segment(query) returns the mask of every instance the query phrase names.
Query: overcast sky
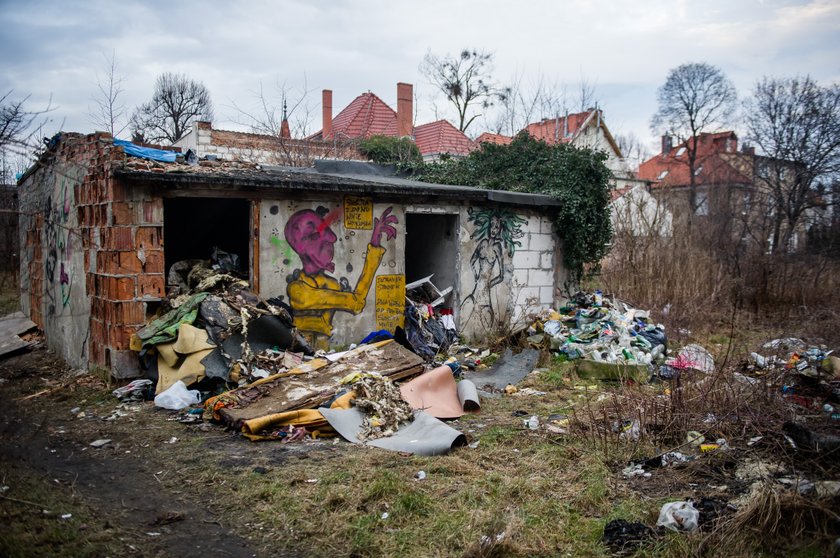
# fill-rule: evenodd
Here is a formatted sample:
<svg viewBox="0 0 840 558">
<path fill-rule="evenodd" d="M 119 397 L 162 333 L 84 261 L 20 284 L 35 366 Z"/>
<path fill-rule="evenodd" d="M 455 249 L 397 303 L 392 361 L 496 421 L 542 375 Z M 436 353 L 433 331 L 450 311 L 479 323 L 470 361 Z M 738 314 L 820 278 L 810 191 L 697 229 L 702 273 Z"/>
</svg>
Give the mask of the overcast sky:
<svg viewBox="0 0 840 558">
<path fill-rule="evenodd" d="M 634 133 L 652 146 L 657 143 L 647 124 L 656 108 L 655 94 L 670 69 L 684 62 L 707 62 L 722 68 L 744 97 L 761 75 L 790 76 L 807 73 L 822 83 L 840 82 L 840 0 L 789 1 L 773 0 L 499 1 L 427 0 L 420 2 L 358 0 L 249 2 L 179 1 L 116 2 L 109 0 L 0 2 L 0 91 L 29 96 L 29 108 L 40 108 L 52 97 L 54 128 L 84 132 L 93 130 L 88 110 L 106 66 L 105 56 L 115 52 L 119 72 L 125 77 L 123 100 L 129 109 L 151 97 L 155 77 L 163 71 L 182 72 L 208 86 L 215 106 L 215 128 L 242 129 L 243 118 L 234 105 L 250 111 L 260 87 L 271 94 L 279 82 L 294 90 L 311 89 L 312 131 L 320 129 L 320 89 L 334 90 L 334 114 L 364 91 L 372 91 L 395 108 L 397 81 L 415 84 L 417 124 L 433 120 L 432 89 L 417 69 L 428 50 L 438 54 L 456 53 L 466 46 L 495 53 L 495 80 L 503 84 L 519 74 L 527 84 L 542 75 L 551 82 L 567 84 L 573 97 L 581 77 L 593 84 L 607 123 L 614 134 Z M 469 132 L 477 136 L 483 125 L 479 120 Z"/>
</svg>

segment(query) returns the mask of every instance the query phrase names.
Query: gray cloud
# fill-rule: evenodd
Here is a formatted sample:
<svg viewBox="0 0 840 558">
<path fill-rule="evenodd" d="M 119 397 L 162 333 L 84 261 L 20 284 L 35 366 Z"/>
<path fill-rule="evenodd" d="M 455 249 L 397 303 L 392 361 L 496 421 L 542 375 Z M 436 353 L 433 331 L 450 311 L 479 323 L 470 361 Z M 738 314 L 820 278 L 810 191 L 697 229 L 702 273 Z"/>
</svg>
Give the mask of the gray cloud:
<svg viewBox="0 0 840 558">
<path fill-rule="evenodd" d="M 744 96 L 762 74 L 789 75 L 809 73 L 822 82 L 840 80 L 840 4 L 832 0 L 794 1 L 668 0 L 629 2 L 539 0 L 526 3 L 477 0 L 455 2 L 438 0 L 414 3 L 361 0 L 337 0 L 319 3 L 296 0 L 273 3 L 148 2 L 120 3 L 101 0 L 47 2 L 0 2 L 0 89 L 30 95 L 33 107 L 42 106 L 52 96 L 55 122 L 76 131 L 90 131 L 87 109 L 104 66 L 103 54 L 114 52 L 125 79 L 125 103 L 132 108 L 150 97 L 155 76 L 164 71 L 184 72 L 206 84 L 213 95 L 218 126 L 236 127 L 242 119 L 231 106 L 253 106 L 255 89 L 270 90 L 277 82 L 302 88 L 305 76 L 315 108 L 313 128 L 317 129 L 321 88 L 333 88 L 336 111 L 369 89 L 393 105 L 396 101 L 396 81 L 414 82 L 418 98 L 418 122 L 435 118 L 429 99 L 433 91 L 417 72 L 424 52 L 454 53 L 466 46 L 495 51 L 497 80 L 505 82 L 517 73 L 569 84 L 570 92 L 582 75 L 597 85 L 601 105 L 613 133 L 633 132 L 655 144 L 646 124 L 655 108 L 655 92 L 670 68 L 687 61 L 706 61 L 724 68 Z"/>
</svg>

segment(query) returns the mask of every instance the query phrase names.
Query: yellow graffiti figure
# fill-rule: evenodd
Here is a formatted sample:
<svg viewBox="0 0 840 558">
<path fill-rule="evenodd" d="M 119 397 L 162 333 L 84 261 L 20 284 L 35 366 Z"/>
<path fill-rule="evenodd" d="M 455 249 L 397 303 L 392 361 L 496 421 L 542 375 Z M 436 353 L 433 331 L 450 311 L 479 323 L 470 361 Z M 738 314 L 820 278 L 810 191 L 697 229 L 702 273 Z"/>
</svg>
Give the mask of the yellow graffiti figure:
<svg viewBox="0 0 840 558">
<path fill-rule="evenodd" d="M 374 222 L 371 239 L 367 249 L 361 273 L 353 289 L 344 278 L 340 281 L 331 275 L 335 271 L 334 248 L 337 238 L 329 224 L 335 219 L 334 214 L 322 215 L 310 209 L 301 210 L 292 215 L 286 224 L 284 231 L 286 240 L 301 259 L 303 269 L 294 271 L 287 284 L 287 294 L 295 315 L 294 320 L 295 326 L 312 341 L 316 348 L 326 348 L 332 331 L 334 314 L 338 311 L 359 314 L 365 307 L 366 299 L 378 267 L 386 250 L 381 245 L 383 233 L 389 241 L 397 236 L 394 225 L 398 223 L 396 216 L 391 215 L 392 207 L 388 207 Z"/>
</svg>

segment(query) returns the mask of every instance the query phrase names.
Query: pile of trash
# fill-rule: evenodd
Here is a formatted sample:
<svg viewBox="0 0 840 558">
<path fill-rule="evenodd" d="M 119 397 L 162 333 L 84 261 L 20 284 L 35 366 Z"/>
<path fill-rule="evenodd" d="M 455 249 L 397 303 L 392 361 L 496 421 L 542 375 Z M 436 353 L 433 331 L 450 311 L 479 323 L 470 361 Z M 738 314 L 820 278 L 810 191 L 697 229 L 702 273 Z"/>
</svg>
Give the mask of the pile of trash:
<svg viewBox="0 0 840 558">
<path fill-rule="evenodd" d="M 783 338 L 769 341 L 762 346 L 763 355 L 756 352 L 751 353 L 748 361 L 741 365 L 747 377 L 764 376 L 770 374 L 780 375 L 782 396 L 788 401 L 806 409 L 824 414 L 832 420 L 840 420 L 840 359 L 824 346 L 810 346 L 799 338 Z"/>
<path fill-rule="evenodd" d="M 428 361 L 432 360 L 439 354 L 446 353 L 452 345 L 458 343 L 458 337 L 452 308 L 442 307 L 447 297 L 452 291 L 452 287 L 441 290 L 433 284 L 431 275 L 406 285 L 405 330 L 405 336 L 413 351 Z"/>
<path fill-rule="evenodd" d="M 619 364 L 648 365 L 664 355 L 667 349 L 667 340 L 663 325 L 650 323 L 650 312 L 637 309 L 626 303 L 597 291 L 591 294 L 579 292 L 560 309 L 543 311 L 531 327 L 529 341 L 538 344 L 546 340 L 553 351 L 564 355 L 570 360 L 584 358 L 600 362 Z"/>
<path fill-rule="evenodd" d="M 374 332 L 347 352 L 314 351 L 293 325 L 292 310 L 279 298 L 264 300 L 248 289 L 248 283 L 238 275 L 238 257 L 214 248 L 211 261 L 185 260 L 171 266 L 168 279 L 168 310 L 141 329 L 131 339 L 131 348 L 137 352 L 147 376 L 114 391 L 114 396 L 126 402 L 153 398 L 157 407 L 184 412 L 184 422 L 210 420 L 240 431 L 252 441 L 279 440 L 283 443 L 340 435 L 352 442 L 429 455 L 444 453 L 467 442 L 464 435 L 441 421 L 481 409 L 476 388 L 467 380 L 458 381 L 461 364 L 456 358 L 429 370 L 425 361 L 405 339 L 398 343 L 388 331 Z M 410 292 L 421 302 L 409 304 L 416 310 L 423 331 L 414 330 L 434 357 L 449 349 L 464 351 L 456 342 L 453 316 L 435 309 L 442 301 L 429 281 L 421 283 Z"/>
</svg>

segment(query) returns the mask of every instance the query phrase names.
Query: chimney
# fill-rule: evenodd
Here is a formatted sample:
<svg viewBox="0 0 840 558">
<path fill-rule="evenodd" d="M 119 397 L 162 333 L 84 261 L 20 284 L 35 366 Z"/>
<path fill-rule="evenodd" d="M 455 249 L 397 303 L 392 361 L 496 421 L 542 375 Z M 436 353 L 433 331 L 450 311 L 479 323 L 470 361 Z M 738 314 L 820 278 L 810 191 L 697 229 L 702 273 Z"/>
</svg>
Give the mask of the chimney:
<svg viewBox="0 0 840 558">
<path fill-rule="evenodd" d="M 397 83 L 397 136 L 400 137 L 413 136 L 413 88 L 412 84 L 402 83 Z"/>
<path fill-rule="evenodd" d="M 325 88 L 322 92 L 322 117 L 323 121 L 322 126 L 322 139 L 329 139 L 332 133 L 332 91 Z"/>
<path fill-rule="evenodd" d="M 666 134 L 661 137 L 662 156 L 666 155 L 671 151 L 672 147 L 672 136 Z"/>
</svg>

